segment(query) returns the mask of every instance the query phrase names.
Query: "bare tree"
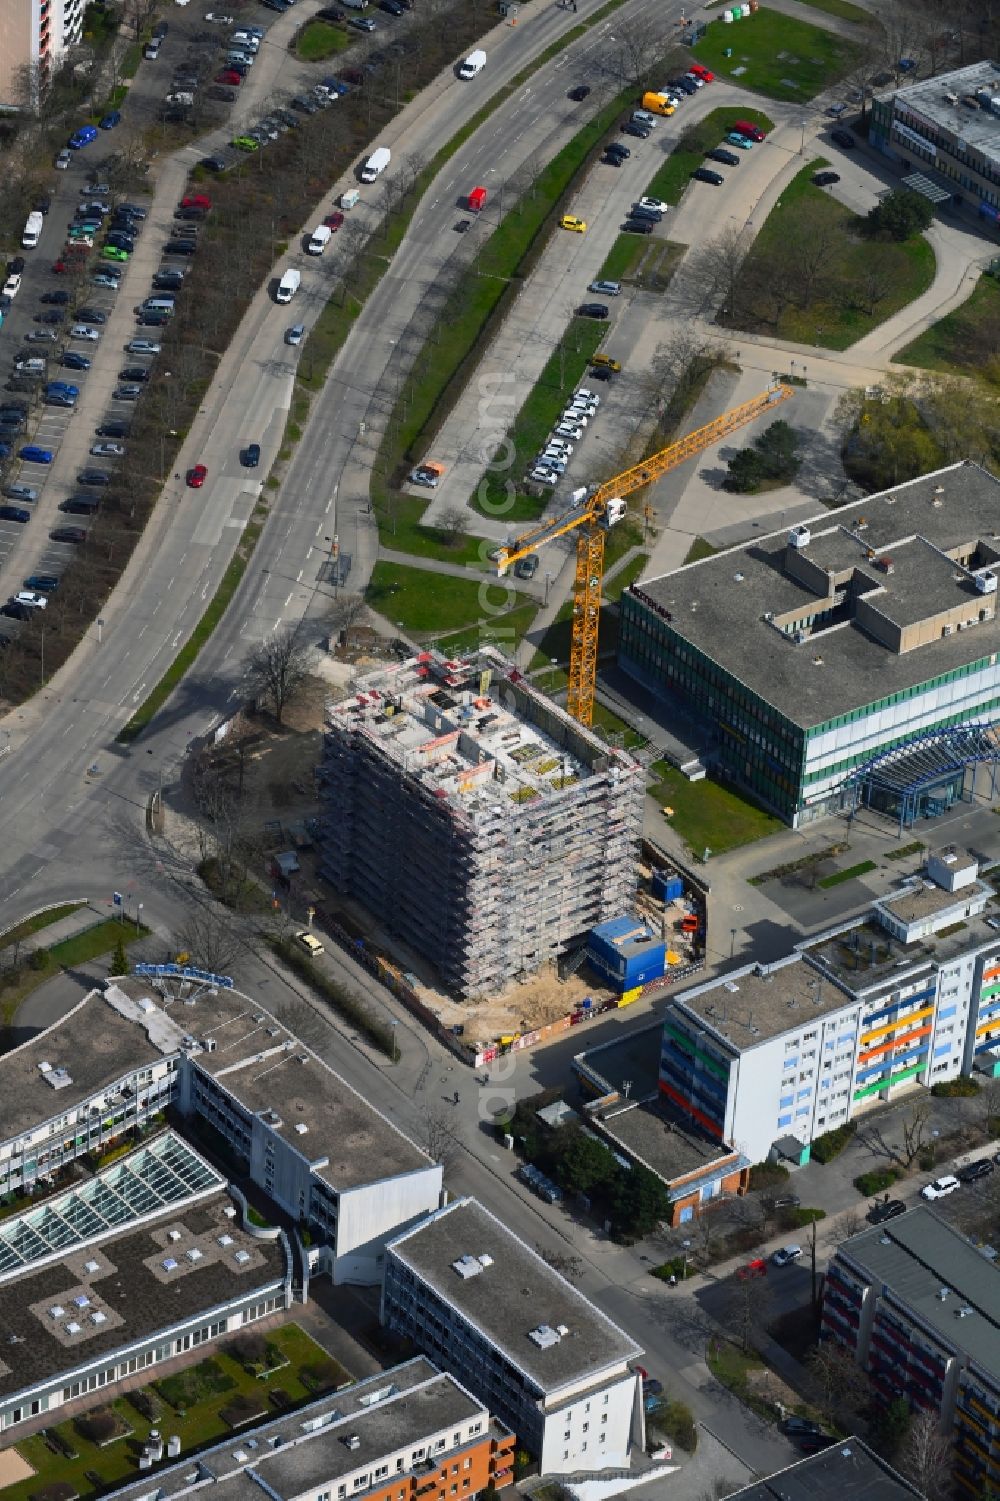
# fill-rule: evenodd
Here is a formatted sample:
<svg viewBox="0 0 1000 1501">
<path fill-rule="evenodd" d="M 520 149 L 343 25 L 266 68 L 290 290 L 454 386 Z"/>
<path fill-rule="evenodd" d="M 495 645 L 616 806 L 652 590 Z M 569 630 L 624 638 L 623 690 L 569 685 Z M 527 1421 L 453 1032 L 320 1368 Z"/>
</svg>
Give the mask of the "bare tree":
<svg viewBox="0 0 1000 1501">
<path fill-rule="evenodd" d="M 742 1349 L 747 1354 L 752 1352 L 757 1329 L 763 1323 L 769 1304 L 769 1291 L 765 1277 L 753 1275 L 745 1266 L 728 1278 L 728 1304 L 733 1327 Z"/>
<path fill-rule="evenodd" d="M 696 252 L 693 266 L 687 272 L 695 277 L 703 305 L 719 303 L 724 311 L 731 313 L 736 309 L 742 270 L 750 249 L 750 244 L 744 228 L 737 225 L 729 225 Z"/>
<path fill-rule="evenodd" d="M 943 1501 L 952 1494 L 953 1478 L 953 1451 L 951 1441 L 942 1433 L 936 1413 L 930 1409 L 922 1409 L 914 1416 L 897 1462 L 899 1469 L 929 1501 Z"/>
<path fill-rule="evenodd" d="M 429 1156 L 447 1170 L 454 1160 L 460 1148 L 460 1144 L 450 1122 L 439 1108 L 430 1108 L 425 1113 L 423 1120 L 422 1139 L 421 1143 Z"/>
<path fill-rule="evenodd" d="M 438 520 L 437 526 L 447 546 L 456 546 L 461 539 L 469 531 L 470 514 L 467 508 L 457 505 L 453 505 L 446 508 L 441 514 Z"/>
<path fill-rule="evenodd" d="M 921 1101 L 913 1106 L 907 1118 L 894 1119 L 891 1126 L 892 1135 L 901 1139 L 890 1142 L 878 1120 L 858 1127 L 855 1139 L 875 1156 L 883 1158 L 907 1172 L 931 1140 L 929 1120 L 930 1114 L 930 1101 Z"/>
<path fill-rule="evenodd" d="M 805 1363 L 813 1382 L 818 1406 L 823 1418 L 831 1424 L 842 1410 L 856 1411 L 865 1405 L 870 1395 L 869 1379 L 848 1349 L 832 1340 L 825 1340 L 811 1351 Z"/>
<path fill-rule="evenodd" d="M 330 599 L 324 611 L 323 619 L 330 629 L 331 635 L 339 631 L 347 630 L 360 621 L 368 610 L 363 595 L 339 589 Z"/>
<path fill-rule="evenodd" d="M 205 905 L 191 911 L 177 937 L 182 950 L 187 952 L 195 965 L 218 975 L 229 974 L 246 951 L 252 935 L 248 925 L 230 912 Z"/>
<path fill-rule="evenodd" d="M 277 724 L 282 725 L 284 711 L 307 677 L 310 648 L 294 627 L 279 627 L 253 649 L 247 659 L 247 680 L 255 694 L 270 702 Z"/>
<path fill-rule="evenodd" d="M 865 1220 L 859 1212 L 853 1209 L 849 1209 L 838 1217 L 835 1223 L 835 1231 L 838 1244 L 842 1244 L 860 1232 L 865 1226 Z"/>
</svg>

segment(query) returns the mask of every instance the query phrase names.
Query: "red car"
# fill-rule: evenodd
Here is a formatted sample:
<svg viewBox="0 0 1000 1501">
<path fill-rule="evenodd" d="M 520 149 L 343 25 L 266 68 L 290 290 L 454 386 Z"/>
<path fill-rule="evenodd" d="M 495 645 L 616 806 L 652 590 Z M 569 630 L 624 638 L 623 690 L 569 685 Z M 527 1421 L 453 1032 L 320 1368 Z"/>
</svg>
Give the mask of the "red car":
<svg viewBox="0 0 1000 1501">
<path fill-rule="evenodd" d="M 65 274 L 70 271 L 70 267 L 63 259 L 58 259 L 51 267 L 52 272 L 56 274 Z"/>
<path fill-rule="evenodd" d="M 695 76 L 701 78 L 703 82 L 708 83 L 714 81 L 716 75 L 704 66 L 699 64 L 692 64 L 690 70 Z"/>
<path fill-rule="evenodd" d="M 333 232 L 336 232 L 343 225 L 345 218 L 344 212 L 339 211 L 334 211 L 324 219 L 323 224 Z"/>
<path fill-rule="evenodd" d="M 212 205 L 212 200 L 206 195 L 200 194 L 183 197 L 180 207 L 185 208 L 201 208 L 207 210 L 211 209 Z"/>
<path fill-rule="evenodd" d="M 224 69 L 215 76 L 215 83 L 230 86 L 237 86 L 241 84 L 243 79 L 241 75 L 230 69 Z"/>
<path fill-rule="evenodd" d="M 207 475 L 207 467 L 203 464 L 198 464 L 189 470 L 186 477 L 187 485 L 191 488 L 200 488 L 204 485 Z"/>
</svg>

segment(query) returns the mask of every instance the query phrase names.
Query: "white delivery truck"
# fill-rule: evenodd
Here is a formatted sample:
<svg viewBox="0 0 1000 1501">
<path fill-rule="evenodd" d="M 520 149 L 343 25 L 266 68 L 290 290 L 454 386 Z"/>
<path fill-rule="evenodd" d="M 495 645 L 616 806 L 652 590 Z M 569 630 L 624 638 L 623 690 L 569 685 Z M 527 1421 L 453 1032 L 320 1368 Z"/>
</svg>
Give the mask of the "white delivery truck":
<svg viewBox="0 0 1000 1501">
<path fill-rule="evenodd" d="M 362 182 L 369 183 L 374 182 L 389 164 L 391 157 L 390 148 L 379 147 L 367 160 L 361 170 L 360 176 Z"/>
<path fill-rule="evenodd" d="M 36 209 L 29 214 L 22 235 L 22 248 L 36 248 L 44 225 L 44 215 Z"/>
<path fill-rule="evenodd" d="M 301 284 L 301 273 L 296 269 L 289 269 L 282 275 L 276 294 L 277 303 L 289 303 Z"/>
<path fill-rule="evenodd" d="M 316 256 L 322 255 L 332 236 L 332 230 L 327 225 L 319 225 L 311 234 L 306 246 L 306 253 Z"/>
<path fill-rule="evenodd" d="M 339 202 L 341 209 L 348 211 L 354 208 L 360 199 L 360 194 L 359 190 L 355 188 L 346 191 L 340 195 Z"/>
<path fill-rule="evenodd" d="M 482 50 L 475 50 L 463 61 L 459 68 L 458 75 L 460 79 L 467 80 L 476 77 L 483 69 L 486 63 L 486 53 Z"/>
</svg>

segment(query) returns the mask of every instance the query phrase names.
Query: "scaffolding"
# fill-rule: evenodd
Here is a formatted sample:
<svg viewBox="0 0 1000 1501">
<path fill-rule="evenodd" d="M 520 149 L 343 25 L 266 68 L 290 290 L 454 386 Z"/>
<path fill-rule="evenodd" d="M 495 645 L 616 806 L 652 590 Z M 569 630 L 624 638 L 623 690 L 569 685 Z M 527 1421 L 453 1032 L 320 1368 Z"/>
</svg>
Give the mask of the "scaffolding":
<svg viewBox="0 0 1000 1501">
<path fill-rule="evenodd" d="M 596 924 L 627 909 L 634 894 L 644 792 L 644 770 L 631 756 L 608 745 L 529 685 L 498 653 L 487 648 L 461 662 L 431 651 L 364 678 L 352 698 L 329 707 L 321 781 L 323 806 L 321 872 L 337 891 L 363 903 L 388 930 L 431 961 L 448 990 L 464 999 L 495 994 L 513 979 L 535 973 Z"/>
</svg>

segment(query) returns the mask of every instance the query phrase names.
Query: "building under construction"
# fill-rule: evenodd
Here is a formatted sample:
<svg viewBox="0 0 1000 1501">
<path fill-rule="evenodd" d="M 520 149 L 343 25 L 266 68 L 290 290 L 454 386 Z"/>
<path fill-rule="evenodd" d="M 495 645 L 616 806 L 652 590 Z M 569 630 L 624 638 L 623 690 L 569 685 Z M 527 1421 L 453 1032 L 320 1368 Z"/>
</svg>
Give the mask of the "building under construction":
<svg viewBox="0 0 1000 1501">
<path fill-rule="evenodd" d="M 447 990 L 467 999 L 497 993 L 511 980 L 537 971 L 599 922 L 628 910 L 635 888 L 644 791 L 644 769 L 629 755 L 610 746 L 537 691 L 494 650 L 484 649 L 460 661 L 429 651 L 361 679 L 353 696 L 328 708 L 322 781 L 324 805 L 321 872 L 338 891 L 364 904 L 385 928 L 432 962 Z"/>
</svg>

